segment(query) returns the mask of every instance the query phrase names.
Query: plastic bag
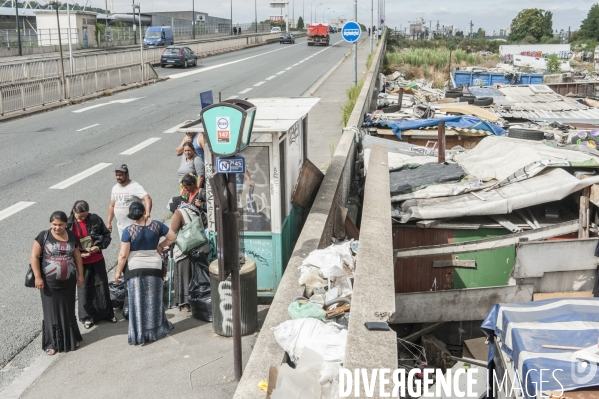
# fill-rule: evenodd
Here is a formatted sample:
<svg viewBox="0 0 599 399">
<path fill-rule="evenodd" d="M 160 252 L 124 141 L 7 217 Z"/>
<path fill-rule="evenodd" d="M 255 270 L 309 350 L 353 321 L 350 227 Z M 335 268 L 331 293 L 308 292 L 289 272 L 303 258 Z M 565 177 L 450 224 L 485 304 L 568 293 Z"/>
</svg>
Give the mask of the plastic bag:
<svg viewBox="0 0 599 399">
<path fill-rule="evenodd" d="M 341 330 L 331 324 L 326 324 L 319 320 L 311 318 L 303 318 L 305 319 L 288 320 L 273 328 L 275 338 L 278 343 L 289 355 L 292 361 L 297 364 L 299 355 L 299 351 L 303 348 L 309 348 L 322 355 L 325 361 L 342 363 L 344 358 L 347 335 L 347 330 Z"/>
<path fill-rule="evenodd" d="M 117 283 L 113 281 L 109 282 L 109 289 L 110 297 L 112 304 L 113 308 L 123 308 L 125 299 L 127 295 L 127 290 L 126 285 L 122 276 Z"/>
<path fill-rule="evenodd" d="M 199 251 L 195 251 L 190 255 L 193 266 L 193 275 L 189 284 L 189 295 L 188 299 L 192 314 L 193 317 L 203 321 L 212 322 L 212 313 L 211 298 L 210 283 L 209 268 L 206 254 Z"/>
<path fill-rule="evenodd" d="M 291 319 L 309 318 L 322 319 L 326 316 L 326 312 L 322 308 L 322 307 L 310 302 L 307 303 L 298 301 L 293 301 L 288 307 L 288 313 Z"/>
<path fill-rule="evenodd" d="M 324 249 L 316 250 L 312 251 L 304 261 L 303 260 L 302 266 L 314 266 L 319 268 L 321 276 L 325 279 L 333 277 L 345 277 L 350 276 L 354 269 L 354 260 L 350 246 L 352 241 L 347 241 L 337 245 L 332 245 Z"/>
<path fill-rule="evenodd" d="M 299 281 L 299 285 L 305 286 L 306 295 L 311 296 L 316 289 L 328 286 L 328 282 L 320 277 L 320 272 L 319 268 L 315 267 L 305 266 L 300 266 L 301 274 Z"/>
</svg>

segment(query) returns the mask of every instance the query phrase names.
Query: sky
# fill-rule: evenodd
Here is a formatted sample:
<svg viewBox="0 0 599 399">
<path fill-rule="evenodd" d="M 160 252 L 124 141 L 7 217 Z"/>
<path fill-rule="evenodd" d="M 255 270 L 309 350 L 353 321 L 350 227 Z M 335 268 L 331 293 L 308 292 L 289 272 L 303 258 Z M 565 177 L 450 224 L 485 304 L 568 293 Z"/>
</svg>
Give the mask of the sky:
<svg viewBox="0 0 599 399">
<path fill-rule="evenodd" d="M 410 21 L 422 16 L 426 21 L 432 20 L 433 28 L 439 19 L 439 25 L 452 25 L 468 31 L 470 19 L 474 24 L 474 31 L 481 27 L 490 33 L 509 27 L 512 19 L 524 8 L 542 8 L 553 12 L 553 29 L 575 30 L 579 28 L 582 21 L 595 1 L 591 0 L 501 0 L 386 0 L 387 25 L 399 29 L 408 26 Z M 219 17 L 229 18 L 231 10 L 231 1 L 233 8 L 233 22 L 238 23 L 248 23 L 254 21 L 254 13 L 256 5 L 258 20 L 266 20 L 272 15 L 280 15 L 280 10 L 270 8 L 270 0 L 229 0 L 218 1 L 195 0 L 195 9 Z M 354 2 L 350 0 L 290 0 L 290 17 L 304 15 L 306 21 L 310 22 L 310 9 L 315 10 L 315 22 L 328 21 L 328 19 L 342 16 L 351 20 L 354 13 L 353 8 Z M 191 10 L 193 0 L 134 0 L 141 3 L 141 11 L 184 11 Z M 370 25 L 371 0 L 357 0 L 358 22 Z M 130 12 L 131 4 L 128 0 L 113 0 L 115 12 Z M 104 7 L 104 0 L 86 0 L 94 7 Z M 378 0 L 374 0 L 375 21 Z"/>
</svg>

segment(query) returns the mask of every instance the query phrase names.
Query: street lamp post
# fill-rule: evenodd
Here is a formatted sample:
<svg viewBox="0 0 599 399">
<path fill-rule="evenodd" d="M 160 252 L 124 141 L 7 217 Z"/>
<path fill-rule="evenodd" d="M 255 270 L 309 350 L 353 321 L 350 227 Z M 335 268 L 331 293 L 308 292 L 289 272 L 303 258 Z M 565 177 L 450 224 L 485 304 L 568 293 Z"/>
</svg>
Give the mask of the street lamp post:
<svg viewBox="0 0 599 399">
<path fill-rule="evenodd" d="M 132 26 L 134 30 L 135 28 L 135 5 L 134 0 L 132 0 L 132 6 L 133 12 L 132 16 L 133 20 Z M 137 37 L 134 33 L 134 44 L 137 44 Z"/>
<path fill-rule="evenodd" d="M 18 0 L 15 0 L 16 23 L 17 34 L 18 38 L 18 44 L 19 56 L 22 56 L 22 48 L 20 30 L 19 24 L 18 5 Z"/>
<path fill-rule="evenodd" d="M 331 14 L 335 12 L 335 10 L 331 11 L 329 14 L 329 19 L 328 17 L 329 23 L 330 25 L 331 21 Z"/>
<path fill-rule="evenodd" d="M 140 66 L 141 76 L 142 82 L 144 79 L 143 56 L 143 44 L 142 35 L 141 20 L 141 16 L 140 3 L 135 3 L 134 6 L 134 11 L 137 7 L 139 14 L 139 25 L 140 45 Z"/>
<path fill-rule="evenodd" d="M 233 10 L 232 1 L 234 0 L 230 0 L 230 18 L 231 22 L 230 29 L 230 35 L 233 35 Z"/>
<path fill-rule="evenodd" d="M 331 7 L 325 9 L 323 10 L 323 14 L 322 21 L 324 25 L 325 22 L 325 18 L 324 18 L 326 10 L 329 10 L 330 8 Z"/>
<path fill-rule="evenodd" d="M 66 87 L 64 70 L 63 53 L 60 30 L 59 14 L 58 10 L 61 4 L 60 2 L 54 0 L 47 3 L 56 9 L 57 24 L 58 30 L 58 34 L 60 53 L 60 61 L 61 71 L 63 90 L 63 96 L 66 101 L 67 96 L 66 93 Z"/>
<path fill-rule="evenodd" d="M 258 27 L 257 16 L 257 0 L 255 0 L 255 33 L 257 33 L 258 32 L 257 27 Z"/>
<path fill-rule="evenodd" d="M 313 17 L 312 8 L 314 1 L 318 1 L 316 0 L 312 0 L 310 7 L 310 11 L 311 15 L 310 15 L 311 17 L 310 24 L 313 24 Z"/>
<path fill-rule="evenodd" d="M 316 24 L 317 22 L 317 10 L 318 6 L 324 5 L 322 4 L 324 3 L 319 3 L 321 4 L 316 5 L 314 12 L 314 18 Z"/>
<path fill-rule="evenodd" d="M 195 0 L 192 0 L 192 39 L 195 39 L 195 18 L 196 20 L 195 13 Z"/>
</svg>

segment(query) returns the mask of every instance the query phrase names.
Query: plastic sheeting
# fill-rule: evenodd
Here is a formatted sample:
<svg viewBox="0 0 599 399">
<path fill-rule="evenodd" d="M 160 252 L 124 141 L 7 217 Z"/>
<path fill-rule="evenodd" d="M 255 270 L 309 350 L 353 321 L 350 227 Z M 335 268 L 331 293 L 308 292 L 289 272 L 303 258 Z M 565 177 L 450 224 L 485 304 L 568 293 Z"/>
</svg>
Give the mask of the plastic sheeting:
<svg viewBox="0 0 599 399">
<path fill-rule="evenodd" d="M 414 129 L 418 129 L 424 127 L 437 126 L 440 121 L 444 121 L 447 127 L 465 128 L 485 131 L 498 136 L 503 135 L 505 130 L 498 125 L 484 121 L 478 118 L 470 116 L 453 116 L 451 117 L 447 117 L 428 119 L 409 120 L 383 121 L 379 122 L 380 126 L 392 129 L 393 132 L 400 140 L 402 131 Z"/>
<path fill-rule="evenodd" d="M 389 176 L 390 180 L 390 190 L 392 195 L 410 193 L 435 184 L 454 182 L 459 182 L 466 175 L 463 169 L 458 164 L 436 163 L 429 163 L 413 169 L 407 169 L 399 171 L 390 172 Z"/>
<path fill-rule="evenodd" d="M 408 155 L 401 153 L 388 152 L 388 164 L 390 170 L 396 170 L 401 168 L 407 165 L 415 166 L 420 165 L 431 163 L 437 163 L 438 161 L 437 157 L 435 156 L 418 155 L 418 153 L 414 153 L 419 156 Z M 364 151 L 364 164 L 365 176 L 368 172 L 368 167 L 370 159 L 370 149 L 366 148 Z"/>
<path fill-rule="evenodd" d="M 542 142 L 538 142 L 504 137 L 485 137 L 476 147 L 463 153 L 457 155 L 453 158 L 467 173 L 483 181 L 495 179 L 501 182 L 511 182 L 535 176 L 547 167 L 569 167 L 574 166 L 599 168 L 599 158 L 588 153 L 548 146 Z"/>
<path fill-rule="evenodd" d="M 476 215 L 496 215 L 510 213 L 514 210 L 563 199 L 568 195 L 591 185 L 599 183 L 599 176 L 593 176 L 580 180 L 560 168 L 554 168 L 541 172 L 538 176 L 486 192 L 478 191 L 475 197 L 472 193 L 449 197 L 407 200 L 401 206 L 400 213 L 393 216 L 399 217 L 401 222 L 405 223 L 413 219 L 428 219 L 451 218 Z"/>
<path fill-rule="evenodd" d="M 461 181 L 457 183 L 447 184 L 438 184 L 430 186 L 414 192 L 392 196 L 391 201 L 392 203 L 405 201 L 411 199 L 419 199 L 434 198 L 454 196 L 470 192 L 484 189 L 490 187 L 496 183 L 495 181 L 484 183 L 475 179 L 468 181 Z"/>
<path fill-rule="evenodd" d="M 522 393 L 528 398 L 533 397 L 541 386 L 543 391 L 567 391 L 584 387 L 599 386 L 599 374 L 595 363 L 584 364 L 576 358 L 576 352 L 544 348 L 543 345 L 553 345 L 583 347 L 597 346 L 597 337 L 599 333 L 599 298 L 569 299 L 554 299 L 524 303 L 496 304 L 485 319 L 481 327 L 488 337 L 498 336 L 501 340 L 501 349 L 513 362 L 504 366 L 516 369 L 523 382 Z M 493 358 L 494 346 L 490 345 L 489 359 Z M 542 373 L 538 371 L 542 369 L 549 370 Z M 518 382 L 512 381 L 512 386 Z"/>
</svg>

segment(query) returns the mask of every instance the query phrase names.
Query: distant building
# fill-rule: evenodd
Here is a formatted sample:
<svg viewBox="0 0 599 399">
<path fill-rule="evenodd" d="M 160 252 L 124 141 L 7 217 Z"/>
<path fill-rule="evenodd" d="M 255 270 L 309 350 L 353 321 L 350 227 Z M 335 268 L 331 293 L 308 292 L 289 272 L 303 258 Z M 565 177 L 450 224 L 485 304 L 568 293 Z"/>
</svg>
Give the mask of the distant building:
<svg viewBox="0 0 599 399">
<path fill-rule="evenodd" d="M 332 18 L 330 21 L 330 25 L 339 29 L 341 29 L 343 26 L 348 20 L 345 18 Z"/>
</svg>

